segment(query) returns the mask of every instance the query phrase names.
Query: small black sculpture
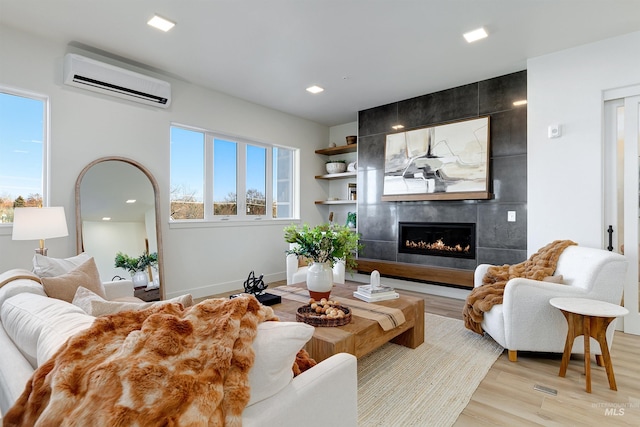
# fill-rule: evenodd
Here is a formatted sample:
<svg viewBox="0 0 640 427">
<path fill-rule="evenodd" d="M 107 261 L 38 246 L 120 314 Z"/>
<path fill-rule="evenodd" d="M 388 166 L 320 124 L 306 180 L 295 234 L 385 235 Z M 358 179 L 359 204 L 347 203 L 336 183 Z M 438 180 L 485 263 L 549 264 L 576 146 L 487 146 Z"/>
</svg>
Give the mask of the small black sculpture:
<svg viewBox="0 0 640 427">
<path fill-rule="evenodd" d="M 280 296 L 267 293 L 264 293 L 264 291 L 268 286 L 263 279 L 263 275 L 261 275 L 256 279 L 254 271 L 251 271 L 247 279 L 244 283 L 244 289 L 245 293 L 249 294 L 254 295 L 259 302 L 264 305 L 268 306 L 280 303 L 282 298 Z M 241 294 L 230 295 L 230 298 L 235 298 Z"/>
<path fill-rule="evenodd" d="M 263 275 L 260 275 L 258 279 L 255 276 L 254 271 L 251 271 L 247 279 L 244 283 L 244 287 L 245 293 L 253 294 L 255 296 L 261 295 L 265 292 L 263 291 L 269 286 L 263 282 Z"/>
</svg>

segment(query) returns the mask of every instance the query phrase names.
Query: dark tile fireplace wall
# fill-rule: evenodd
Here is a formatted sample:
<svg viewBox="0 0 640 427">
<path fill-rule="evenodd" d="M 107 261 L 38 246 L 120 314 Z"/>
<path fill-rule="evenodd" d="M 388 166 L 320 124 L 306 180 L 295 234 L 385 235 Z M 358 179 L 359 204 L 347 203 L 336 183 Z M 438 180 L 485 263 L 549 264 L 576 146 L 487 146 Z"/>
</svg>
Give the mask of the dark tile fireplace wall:
<svg viewBox="0 0 640 427">
<path fill-rule="evenodd" d="M 359 255 L 364 258 L 472 270 L 480 263 L 511 264 L 526 260 L 527 198 L 527 106 L 514 107 L 513 102 L 527 97 L 527 79 L 526 70 L 361 111 L 358 115 L 358 228 L 365 248 Z M 490 154 L 491 190 L 495 197 L 489 200 L 429 201 L 384 202 L 380 200 L 383 187 L 385 142 L 387 133 L 393 132 L 391 126 L 401 122 L 407 130 L 486 115 L 490 115 Z M 476 223 L 476 259 L 469 259 L 398 253 L 398 222 L 443 222 Z M 516 222 L 507 222 L 507 211 L 516 211 Z"/>
</svg>

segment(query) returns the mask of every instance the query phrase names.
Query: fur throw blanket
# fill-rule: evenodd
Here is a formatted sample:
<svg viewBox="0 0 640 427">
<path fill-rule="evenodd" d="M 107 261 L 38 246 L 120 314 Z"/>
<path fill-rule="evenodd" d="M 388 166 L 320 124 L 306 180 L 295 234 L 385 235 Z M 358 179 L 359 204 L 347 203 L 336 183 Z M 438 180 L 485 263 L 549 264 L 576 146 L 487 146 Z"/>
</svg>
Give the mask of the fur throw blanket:
<svg viewBox="0 0 640 427">
<path fill-rule="evenodd" d="M 261 305 L 252 295 L 230 299 L 209 299 L 186 309 L 179 303 L 167 304 L 135 312 L 127 312 L 97 318 L 91 327 L 70 338 L 49 361 L 36 370 L 22 395 L 4 418 L 4 426 L 203 426 L 240 426 L 242 413 L 250 397 L 248 374 L 255 358 L 252 346 L 259 322 L 277 319 L 271 308 Z"/>
<path fill-rule="evenodd" d="M 490 310 L 494 305 L 502 303 L 503 299 L 504 289 L 508 281 L 513 278 L 525 278 L 542 281 L 545 277 L 553 275 L 559 258 L 564 249 L 577 243 L 567 240 L 557 240 L 542 248 L 527 260 L 521 263 L 513 265 L 493 266 L 488 269 L 483 279 L 483 285 L 473 289 L 467 298 L 463 311 L 465 327 L 479 334 L 484 334 L 481 325 L 484 313 Z"/>
</svg>

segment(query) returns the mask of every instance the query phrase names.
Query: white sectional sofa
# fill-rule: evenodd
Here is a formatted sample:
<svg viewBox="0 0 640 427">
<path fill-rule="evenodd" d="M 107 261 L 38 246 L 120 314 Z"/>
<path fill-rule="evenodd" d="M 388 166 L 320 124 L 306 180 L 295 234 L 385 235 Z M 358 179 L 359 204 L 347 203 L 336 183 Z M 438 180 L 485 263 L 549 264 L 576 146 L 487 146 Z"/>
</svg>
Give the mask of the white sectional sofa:
<svg viewBox="0 0 640 427">
<path fill-rule="evenodd" d="M 327 419 L 336 421 L 345 426 L 357 426 L 357 366 L 355 357 L 343 352 L 325 360 L 294 378 L 290 368 L 293 359 L 285 358 L 286 369 L 277 369 L 267 366 L 271 353 L 281 354 L 284 347 L 296 348 L 292 358 L 313 333 L 308 325 L 292 322 L 266 322 L 260 326 L 254 344 L 256 361 L 250 373 L 251 400 L 243 413 L 243 426 L 326 426 Z M 77 306 L 62 300 L 48 297 L 39 281 L 27 278 L 28 272 L 21 279 L 19 274 L 12 280 L 0 278 L 0 409 L 4 414 L 22 393 L 26 384 L 36 368 L 47 360 L 70 336 L 90 326 L 95 319 Z M 133 288 L 130 281 L 103 283 L 108 301 L 118 297 L 133 297 Z M 291 339 L 300 341 L 292 344 L 283 342 Z M 328 414 L 329 418 L 321 417 L 322 413 Z"/>
</svg>

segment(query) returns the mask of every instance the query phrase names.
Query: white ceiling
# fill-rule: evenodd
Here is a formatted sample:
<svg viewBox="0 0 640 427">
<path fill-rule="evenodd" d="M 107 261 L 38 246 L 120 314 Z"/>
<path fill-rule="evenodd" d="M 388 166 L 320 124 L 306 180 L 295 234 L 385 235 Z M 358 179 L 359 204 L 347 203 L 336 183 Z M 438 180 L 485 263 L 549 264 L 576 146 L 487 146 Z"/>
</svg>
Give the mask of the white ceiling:
<svg viewBox="0 0 640 427">
<path fill-rule="evenodd" d="M 525 69 L 527 59 L 602 39 L 640 30 L 640 0 L 247 0 L 0 0 L 0 23 L 76 46 L 89 47 L 212 89 L 330 126 L 357 120 L 357 111 Z M 176 22 L 176 27 L 167 34 L 145 25 L 155 12 Z M 489 38 L 473 44 L 464 41 L 461 33 L 484 26 L 490 34 Z M 304 88 L 314 84 L 324 87 L 325 91 L 318 95 L 308 94 Z"/>
</svg>

